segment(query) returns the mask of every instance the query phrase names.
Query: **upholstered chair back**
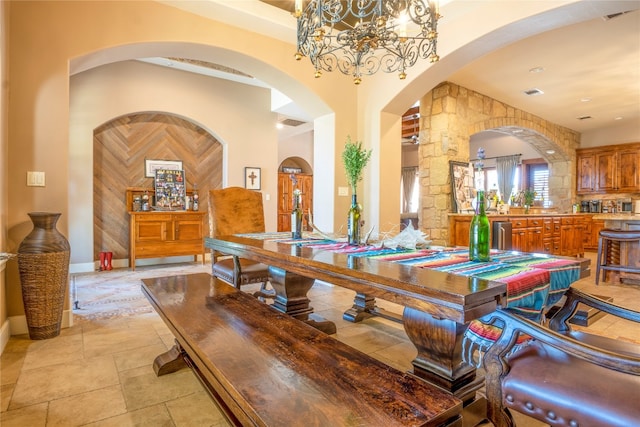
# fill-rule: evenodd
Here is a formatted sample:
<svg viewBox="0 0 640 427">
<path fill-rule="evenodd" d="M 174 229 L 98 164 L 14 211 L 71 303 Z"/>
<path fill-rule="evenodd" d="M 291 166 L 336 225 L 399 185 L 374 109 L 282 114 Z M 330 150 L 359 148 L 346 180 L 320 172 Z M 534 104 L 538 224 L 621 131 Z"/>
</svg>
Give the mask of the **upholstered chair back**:
<svg viewBox="0 0 640 427">
<path fill-rule="evenodd" d="M 209 213 L 210 235 L 212 237 L 242 233 L 258 233 L 265 232 L 265 226 L 262 193 L 252 190 L 245 189 L 240 187 L 227 187 L 229 188 L 211 190 L 209 193 Z"/>
</svg>

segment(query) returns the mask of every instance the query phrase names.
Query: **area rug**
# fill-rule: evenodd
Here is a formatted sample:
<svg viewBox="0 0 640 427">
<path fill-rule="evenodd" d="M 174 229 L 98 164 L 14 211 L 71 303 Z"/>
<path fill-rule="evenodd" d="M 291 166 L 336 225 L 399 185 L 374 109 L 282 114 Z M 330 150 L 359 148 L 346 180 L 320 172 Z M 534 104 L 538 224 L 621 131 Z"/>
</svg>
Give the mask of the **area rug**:
<svg viewBox="0 0 640 427">
<path fill-rule="evenodd" d="M 201 272 L 209 272 L 210 266 L 199 263 L 182 263 L 165 265 L 137 267 L 134 272 L 127 268 L 89 273 L 79 273 L 70 275 L 70 289 L 73 307 L 74 322 L 78 322 L 151 313 L 153 309 L 142 292 L 141 287 L 142 279 L 183 274 L 191 274 Z"/>
</svg>

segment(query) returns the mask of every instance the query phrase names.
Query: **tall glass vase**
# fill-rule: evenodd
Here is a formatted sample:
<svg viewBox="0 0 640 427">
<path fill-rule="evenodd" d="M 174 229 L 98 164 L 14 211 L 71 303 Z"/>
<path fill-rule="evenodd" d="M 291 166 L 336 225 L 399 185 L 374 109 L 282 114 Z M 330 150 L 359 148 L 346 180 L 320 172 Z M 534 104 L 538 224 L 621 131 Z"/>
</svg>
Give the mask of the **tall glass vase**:
<svg viewBox="0 0 640 427">
<path fill-rule="evenodd" d="M 61 213 L 32 212 L 28 214 L 33 224 L 33 230 L 24 238 L 18 249 L 18 262 L 25 313 L 30 338 L 34 340 L 52 338 L 59 335 L 64 305 L 64 298 L 68 283 L 68 277 L 70 250 L 70 246 L 66 238 L 55 228 Z"/>
<path fill-rule="evenodd" d="M 477 191 L 477 201 L 475 213 L 470 224 L 469 251 L 469 259 L 473 261 L 486 262 L 490 260 L 490 244 L 489 240 L 490 236 L 490 224 L 485 209 L 485 195 L 484 191 Z"/>
<path fill-rule="evenodd" d="M 361 237 L 361 211 L 359 206 L 357 202 L 357 195 L 352 193 L 352 202 L 348 214 L 347 228 L 348 240 L 348 245 L 360 245 Z"/>
</svg>

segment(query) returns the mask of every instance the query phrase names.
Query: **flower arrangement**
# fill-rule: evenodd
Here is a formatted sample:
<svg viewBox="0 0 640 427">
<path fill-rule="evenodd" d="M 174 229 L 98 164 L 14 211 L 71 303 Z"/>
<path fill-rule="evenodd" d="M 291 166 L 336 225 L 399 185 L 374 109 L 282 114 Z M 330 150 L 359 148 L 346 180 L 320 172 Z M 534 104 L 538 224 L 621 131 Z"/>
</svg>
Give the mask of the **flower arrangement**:
<svg viewBox="0 0 640 427">
<path fill-rule="evenodd" d="M 357 184 L 362 178 L 362 173 L 364 168 L 370 159 L 373 150 L 367 150 L 362 147 L 362 142 L 352 142 L 352 141 L 349 135 L 346 141 L 344 150 L 342 154 L 342 158 L 346 173 L 348 183 L 352 189 L 352 194 L 356 194 L 356 188 Z"/>
</svg>

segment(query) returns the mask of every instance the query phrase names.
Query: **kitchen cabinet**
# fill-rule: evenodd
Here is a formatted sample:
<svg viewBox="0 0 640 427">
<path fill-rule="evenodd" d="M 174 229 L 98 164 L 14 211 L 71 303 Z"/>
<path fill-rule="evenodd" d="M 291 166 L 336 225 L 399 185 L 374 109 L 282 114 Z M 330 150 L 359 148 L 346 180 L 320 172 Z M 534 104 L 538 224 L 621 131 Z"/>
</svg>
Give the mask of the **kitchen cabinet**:
<svg viewBox="0 0 640 427">
<path fill-rule="evenodd" d="M 593 215 L 584 215 L 583 218 L 584 227 L 583 244 L 584 249 L 592 250 L 593 251 L 597 251 L 599 233 L 604 227 L 604 220 L 597 220 L 593 219 Z"/>
<path fill-rule="evenodd" d="M 495 221 L 510 221 L 512 228 L 512 249 L 517 251 L 543 253 L 552 255 L 575 256 L 584 255 L 586 229 L 585 218 L 592 219 L 584 214 L 568 215 L 532 215 L 489 215 L 491 225 Z M 456 214 L 451 214 L 449 218 L 450 231 L 448 245 L 453 246 L 468 246 L 469 238 L 469 227 L 472 215 Z"/>
<path fill-rule="evenodd" d="M 311 228 L 308 223 L 308 215 L 313 207 L 313 176 L 309 174 L 305 174 L 299 173 L 295 174 L 285 173 L 278 173 L 278 198 L 277 231 L 291 231 L 291 215 L 293 207 L 293 191 L 297 186 L 301 191 L 303 218 L 303 229 L 311 232 Z M 297 180 L 296 186 L 293 185 L 292 174 Z"/>
<path fill-rule="evenodd" d="M 515 250 L 525 252 L 544 252 L 543 227 L 543 218 L 541 217 L 532 218 L 522 217 L 510 218 L 512 225 L 512 249 Z"/>
<path fill-rule="evenodd" d="M 627 193 L 640 192 L 640 143 L 633 143 L 576 150 L 577 178 L 577 194 L 608 193 Z"/>
<path fill-rule="evenodd" d="M 578 216 L 572 216 L 570 217 L 565 217 L 561 218 L 560 235 L 560 242 L 561 242 L 559 255 L 566 256 L 584 256 L 584 223 L 582 217 Z"/>
<path fill-rule="evenodd" d="M 617 192 L 627 193 L 638 192 L 640 191 L 640 144 L 635 148 L 624 149 L 618 150 L 616 160 L 617 170 L 616 172 Z"/>
</svg>

